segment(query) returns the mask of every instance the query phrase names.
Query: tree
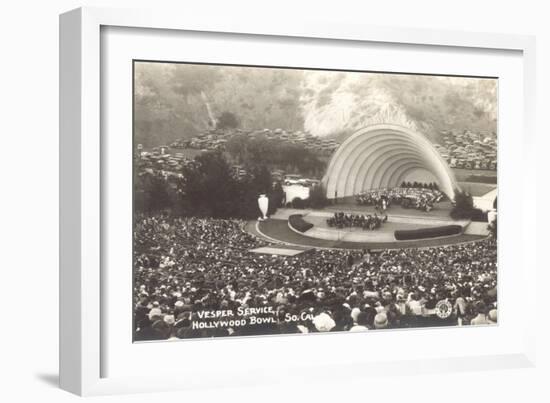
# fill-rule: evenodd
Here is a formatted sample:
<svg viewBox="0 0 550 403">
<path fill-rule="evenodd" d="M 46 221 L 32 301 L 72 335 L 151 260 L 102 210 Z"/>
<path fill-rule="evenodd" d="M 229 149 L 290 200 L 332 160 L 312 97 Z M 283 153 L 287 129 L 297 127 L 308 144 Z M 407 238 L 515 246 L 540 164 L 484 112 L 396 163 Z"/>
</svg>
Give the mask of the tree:
<svg viewBox="0 0 550 403">
<path fill-rule="evenodd" d="M 302 199 L 299 197 L 295 197 L 292 201 L 292 208 L 298 209 L 302 209 L 307 207 L 307 201 Z"/>
<path fill-rule="evenodd" d="M 234 129 L 238 127 L 239 125 L 239 121 L 236 115 L 230 112 L 226 111 L 225 111 L 218 117 L 217 122 L 217 128 L 222 129 Z"/>
<path fill-rule="evenodd" d="M 233 159 L 242 164 L 249 165 L 266 165 L 270 167 L 277 167 L 285 170 L 288 172 L 298 172 L 304 175 L 320 176 L 325 171 L 325 162 L 321 161 L 315 153 L 307 149 L 303 145 L 291 144 L 270 139 L 263 135 L 257 135 L 252 138 L 244 135 L 238 135 L 232 137 L 226 144 L 226 150 Z"/>
<path fill-rule="evenodd" d="M 468 193 L 464 191 L 455 190 L 455 203 L 453 208 L 450 213 L 451 217 L 454 219 L 470 219 L 474 213 L 478 210 L 474 208 L 472 196 Z"/>
<path fill-rule="evenodd" d="M 328 204 L 328 200 L 326 196 L 326 194 L 322 186 L 318 185 L 319 186 L 314 186 L 310 191 L 309 200 L 309 204 L 312 208 L 319 209 L 324 207 Z"/>
<path fill-rule="evenodd" d="M 165 179 L 157 175 L 147 173 L 142 175 L 138 175 L 134 185 L 136 190 L 135 194 L 134 203 L 137 211 L 141 211 L 151 213 L 170 209 L 173 203 L 174 197 L 174 193 L 167 183 Z"/>
<path fill-rule="evenodd" d="M 248 150 L 248 146 L 249 140 L 247 136 L 243 134 L 238 134 L 233 136 L 227 141 L 226 146 L 226 150 L 229 154 L 233 160 L 240 164 L 244 164 L 247 160 Z"/>
<path fill-rule="evenodd" d="M 497 217 L 495 217 L 495 218 L 492 222 L 488 224 L 488 229 L 493 237 L 496 239 L 497 239 L 497 235 L 498 231 L 497 230 Z"/>
<path fill-rule="evenodd" d="M 243 190 L 247 197 L 243 205 L 245 206 L 244 217 L 254 217 L 260 213 L 259 208 L 257 203 L 257 199 L 260 194 L 265 194 L 269 199 L 268 216 L 274 213 L 278 207 L 272 197 L 272 179 L 270 171 L 265 164 L 248 166 L 246 169 L 249 173 L 248 181 L 242 184 Z"/>
<path fill-rule="evenodd" d="M 237 216 L 237 205 L 236 201 L 239 197 L 239 187 L 237 182 L 231 174 L 231 169 L 221 152 L 209 152 L 200 155 L 195 158 L 196 164 L 185 167 L 183 173 L 185 179 L 182 191 L 188 204 L 189 208 L 188 214 L 200 216 L 210 216 L 216 218 L 225 218 Z"/>
<path fill-rule="evenodd" d="M 258 204 L 258 197 L 260 193 L 254 190 L 252 183 L 254 178 L 249 177 L 237 184 L 238 188 L 238 196 L 234 201 L 237 212 L 236 217 L 247 219 L 253 219 L 259 217 L 261 213 Z"/>
<path fill-rule="evenodd" d="M 274 214 L 279 207 L 281 207 L 285 198 L 285 194 L 280 182 L 276 182 L 269 194 L 269 210 L 268 214 L 270 215 Z"/>
</svg>

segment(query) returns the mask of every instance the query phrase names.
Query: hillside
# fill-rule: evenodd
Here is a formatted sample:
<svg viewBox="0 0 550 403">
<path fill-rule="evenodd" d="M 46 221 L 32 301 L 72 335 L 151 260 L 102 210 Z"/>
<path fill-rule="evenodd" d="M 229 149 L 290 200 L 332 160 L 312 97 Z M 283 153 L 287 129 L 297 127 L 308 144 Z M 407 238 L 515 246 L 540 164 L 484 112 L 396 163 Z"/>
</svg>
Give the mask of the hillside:
<svg viewBox="0 0 550 403">
<path fill-rule="evenodd" d="M 135 141 L 146 146 L 165 144 L 180 138 L 189 138 L 215 125 L 221 115 L 228 112 L 236 117 L 239 127 L 246 129 L 277 128 L 306 131 L 320 137 L 343 137 L 361 127 L 371 123 L 388 122 L 401 124 L 416 129 L 437 143 L 440 130 L 496 131 L 497 101 L 497 80 L 483 79 L 365 73 L 351 73 L 282 69 L 180 64 L 140 63 L 135 64 Z"/>
</svg>

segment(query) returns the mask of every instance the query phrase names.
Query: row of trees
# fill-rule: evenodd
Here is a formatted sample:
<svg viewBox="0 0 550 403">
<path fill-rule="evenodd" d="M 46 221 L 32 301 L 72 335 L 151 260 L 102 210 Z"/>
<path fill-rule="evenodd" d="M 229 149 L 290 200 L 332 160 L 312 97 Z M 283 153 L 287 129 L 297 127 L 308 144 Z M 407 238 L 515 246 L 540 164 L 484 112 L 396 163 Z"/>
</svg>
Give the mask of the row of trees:
<svg viewBox="0 0 550 403">
<path fill-rule="evenodd" d="M 181 176 L 171 176 L 167 178 L 157 175 L 143 172 L 136 176 L 134 185 L 135 191 L 134 204 L 136 211 L 146 212 L 167 211 L 177 215 L 222 218 L 237 218 L 250 219 L 258 217 L 260 213 L 257 201 L 258 195 L 263 193 L 267 194 L 270 200 L 270 206 L 268 214 L 272 214 L 282 203 L 284 196 L 284 192 L 279 184 L 273 185 L 271 174 L 265 165 L 255 165 L 247 166 L 247 176 L 238 180 L 232 175 L 231 167 L 221 152 L 208 152 L 197 156 L 192 164 L 188 164 L 182 169 Z"/>
<path fill-rule="evenodd" d="M 405 188 L 421 188 L 426 189 L 439 190 L 439 188 L 438 184 L 434 182 L 426 183 L 415 181 L 413 182 L 403 181 L 400 187 Z"/>
<path fill-rule="evenodd" d="M 270 167 L 283 169 L 288 172 L 297 172 L 304 175 L 309 175 L 318 177 L 322 175 L 325 169 L 325 162 L 321 161 L 316 154 L 306 148 L 302 145 L 279 141 L 270 139 L 263 135 L 259 135 L 251 138 L 243 134 L 233 136 L 226 144 L 226 150 L 231 158 L 238 164 L 253 165 L 265 165 Z"/>
</svg>

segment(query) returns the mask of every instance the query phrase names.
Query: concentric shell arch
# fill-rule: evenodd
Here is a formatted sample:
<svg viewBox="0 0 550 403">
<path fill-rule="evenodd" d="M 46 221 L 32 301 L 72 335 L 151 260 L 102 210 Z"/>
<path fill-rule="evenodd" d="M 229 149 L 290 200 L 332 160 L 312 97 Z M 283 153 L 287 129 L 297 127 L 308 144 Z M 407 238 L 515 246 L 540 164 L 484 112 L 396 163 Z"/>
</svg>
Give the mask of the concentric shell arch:
<svg viewBox="0 0 550 403">
<path fill-rule="evenodd" d="M 363 128 L 352 135 L 340 146 L 331 159 L 326 173 L 322 181 L 328 199 L 352 196 L 369 189 L 398 186 L 411 171 L 419 169 L 424 169 L 428 171 L 435 177 L 440 188 L 450 199 L 454 199 L 454 192 L 458 187 L 455 179 L 449 167 L 429 141 L 422 135 L 408 128 L 392 124 L 378 124 Z"/>
</svg>

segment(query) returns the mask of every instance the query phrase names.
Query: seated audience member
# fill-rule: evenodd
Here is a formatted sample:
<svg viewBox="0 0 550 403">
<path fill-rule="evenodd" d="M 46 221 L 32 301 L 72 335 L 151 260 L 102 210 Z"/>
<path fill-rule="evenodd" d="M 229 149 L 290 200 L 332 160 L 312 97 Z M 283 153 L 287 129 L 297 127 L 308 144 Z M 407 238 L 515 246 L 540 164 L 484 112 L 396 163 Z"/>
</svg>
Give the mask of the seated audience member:
<svg viewBox="0 0 550 403">
<path fill-rule="evenodd" d="M 375 329 L 384 329 L 388 327 L 388 319 L 386 314 L 384 313 L 379 313 L 375 316 L 374 321 L 374 325 Z"/>
<path fill-rule="evenodd" d="M 482 301 L 478 301 L 475 305 L 475 308 L 477 315 L 471 320 L 470 324 L 473 325 L 485 325 L 490 324 L 490 323 L 487 318 L 486 311 L 486 306 Z"/>
<path fill-rule="evenodd" d="M 368 326 L 368 316 L 366 312 L 359 312 L 357 316 L 356 315 L 356 320 L 354 324 L 350 329 L 349 331 L 352 332 L 356 332 L 365 331 L 369 330 Z"/>
<path fill-rule="evenodd" d="M 497 309 L 491 309 L 488 314 L 487 317 L 489 324 L 497 324 Z"/>
</svg>

